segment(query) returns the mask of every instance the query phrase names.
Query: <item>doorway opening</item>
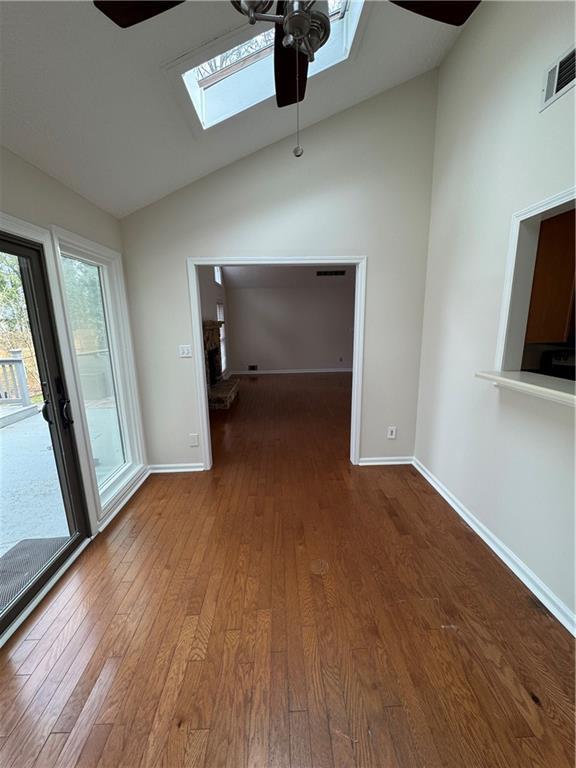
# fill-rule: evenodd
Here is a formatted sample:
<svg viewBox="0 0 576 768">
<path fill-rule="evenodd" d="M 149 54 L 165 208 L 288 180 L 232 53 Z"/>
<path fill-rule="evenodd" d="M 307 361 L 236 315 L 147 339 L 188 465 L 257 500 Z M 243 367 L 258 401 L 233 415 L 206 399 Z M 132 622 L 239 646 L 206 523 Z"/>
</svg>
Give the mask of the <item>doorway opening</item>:
<svg viewBox="0 0 576 768">
<path fill-rule="evenodd" d="M 318 444 L 318 453 L 358 463 L 361 408 L 361 389 L 366 268 L 366 257 L 334 258 L 264 260 L 189 260 L 189 275 L 193 322 L 201 448 L 204 469 L 211 469 L 213 447 L 217 462 L 233 441 L 235 452 L 242 451 L 256 440 L 273 445 L 283 443 L 287 448 L 289 437 L 296 455 L 299 441 L 312 439 Z"/>
</svg>

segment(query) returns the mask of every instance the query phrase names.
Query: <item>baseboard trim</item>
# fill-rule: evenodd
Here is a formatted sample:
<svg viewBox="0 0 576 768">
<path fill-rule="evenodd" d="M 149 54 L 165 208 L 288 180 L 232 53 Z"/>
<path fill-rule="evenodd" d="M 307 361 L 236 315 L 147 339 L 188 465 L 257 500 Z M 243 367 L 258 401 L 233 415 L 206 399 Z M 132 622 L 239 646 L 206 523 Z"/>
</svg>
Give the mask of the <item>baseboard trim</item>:
<svg viewBox="0 0 576 768">
<path fill-rule="evenodd" d="M 180 464 L 161 464 L 149 465 L 149 469 L 150 473 L 170 473 L 195 472 L 204 471 L 205 468 L 203 463 L 184 463 Z"/>
<path fill-rule="evenodd" d="M 358 466 L 404 465 L 413 464 L 413 456 L 393 456 L 391 457 L 370 457 L 360 458 L 358 462 Z"/>
<path fill-rule="evenodd" d="M 269 370 L 258 370 L 254 371 L 238 370 L 227 372 L 227 376 L 234 375 L 245 375 L 252 376 L 278 374 L 302 374 L 325 373 L 352 373 L 352 368 L 319 368 L 317 369 L 291 369 Z"/>
<path fill-rule="evenodd" d="M 497 537 L 468 509 L 451 493 L 445 485 L 415 457 L 412 464 L 420 473 L 457 513 L 541 602 L 552 614 L 572 635 L 576 635 L 576 615 L 544 584 L 540 578 Z"/>
</svg>

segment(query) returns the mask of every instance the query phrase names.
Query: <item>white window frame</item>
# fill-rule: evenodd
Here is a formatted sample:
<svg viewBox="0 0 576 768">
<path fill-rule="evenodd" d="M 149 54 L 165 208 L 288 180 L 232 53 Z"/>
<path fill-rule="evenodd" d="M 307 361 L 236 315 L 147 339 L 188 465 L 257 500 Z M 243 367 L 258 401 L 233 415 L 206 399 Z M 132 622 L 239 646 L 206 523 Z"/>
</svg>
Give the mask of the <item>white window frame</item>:
<svg viewBox="0 0 576 768">
<path fill-rule="evenodd" d="M 97 525 L 99 530 L 106 526 L 149 473 L 145 456 L 143 433 L 130 328 L 121 253 L 115 251 L 59 227 L 51 228 L 61 294 L 66 308 L 66 294 L 62 263 L 63 257 L 71 257 L 100 268 L 102 294 L 106 319 L 118 414 L 125 457 L 125 462 L 100 488 L 97 483 L 94 461 L 90 461 L 89 476 L 85 480 L 97 497 Z M 69 318 L 66 314 L 66 331 L 72 355 L 74 375 L 80 395 L 82 390 Z M 83 399 L 78 414 L 83 424 L 83 437 L 89 454 L 93 459 Z"/>
<path fill-rule="evenodd" d="M 562 192 L 515 213 L 512 218 L 495 359 L 495 370 L 477 372 L 477 377 L 492 381 L 495 385 L 576 408 L 576 399 L 574 382 L 541 374 L 526 372 L 521 370 L 540 227 L 542 221 L 571 209 L 576 198 L 576 186 Z"/>
<path fill-rule="evenodd" d="M 246 53 L 231 63 L 221 67 L 215 71 L 207 74 L 203 76 L 197 77 L 198 84 L 200 88 L 205 89 L 217 83 L 236 72 L 249 66 L 262 58 L 273 55 L 274 43 L 274 27 L 268 27 L 250 38 L 248 42 L 261 34 L 267 32 L 270 39 L 268 43 L 255 51 Z M 329 11 L 329 18 L 331 23 L 339 21 L 343 19 L 349 9 L 349 0 L 345 0 L 337 10 Z M 199 64 L 195 69 L 212 63 L 220 54 Z M 226 49 L 225 54 L 239 46 L 232 46 L 231 49 Z"/>
</svg>

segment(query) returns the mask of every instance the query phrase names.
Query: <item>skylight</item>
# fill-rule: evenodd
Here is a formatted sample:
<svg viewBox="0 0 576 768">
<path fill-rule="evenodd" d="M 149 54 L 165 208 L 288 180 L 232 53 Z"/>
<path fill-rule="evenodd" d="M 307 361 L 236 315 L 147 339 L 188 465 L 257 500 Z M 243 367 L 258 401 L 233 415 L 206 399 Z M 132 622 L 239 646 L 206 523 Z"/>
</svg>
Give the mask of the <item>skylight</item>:
<svg viewBox="0 0 576 768">
<path fill-rule="evenodd" d="M 203 128 L 209 128 L 257 104 L 274 95 L 274 80 L 273 67 L 270 58 L 273 54 L 274 40 L 274 27 L 270 26 L 266 30 L 183 73 L 182 78 Z M 329 0 L 331 24 L 331 34 L 327 43 L 317 52 L 315 61 L 309 66 L 308 78 L 348 58 L 358 24 L 364 0 Z"/>
</svg>

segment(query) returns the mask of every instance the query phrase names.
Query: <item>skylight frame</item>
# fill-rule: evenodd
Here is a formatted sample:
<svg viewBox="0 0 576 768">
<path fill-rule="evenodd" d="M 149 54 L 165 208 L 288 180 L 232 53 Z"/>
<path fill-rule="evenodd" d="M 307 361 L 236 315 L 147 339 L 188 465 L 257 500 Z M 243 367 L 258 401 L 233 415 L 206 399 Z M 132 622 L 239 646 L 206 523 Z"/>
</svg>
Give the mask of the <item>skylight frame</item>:
<svg viewBox="0 0 576 768">
<path fill-rule="evenodd" d="M 205 61 L 193 68 L 199 87 L 205 89 L 234 74 L 241 69 L 248 67 L 257 61 L 273 54 L 275 31 L 274 26 L 267 25 L 267 28 L 243 42 L 236 45 L 220 54 Z M 227 54 L 231 54 L 238 49 L 259 38 L 266 39 L 265 45 L 240 57 L 204 76 L 199 76 L 199 70 L 203 67 L 218 66 L 216 60 Z M 330 6 L 335 8 L 330 13 L 330 22 L 334 23 L 344 18 L 351 0 L 328 0 Z"/>
<path fill-rule="evenodd" d="M 199 136 L 209 129 L 215 129 L 256 106 L 274 97 L 273 69 L 267 61 L 262 60 L 259 73 L 254 67 L 243 67 L 233 74 L 240 75 L 250 70 L 251 77 L 259 75 L 266 80 L 266 87 L 258 89 L 258 85 L 246 89 L 240 104 L 228 106 L 216 117 L 210 112 L 211 88 L 200 88 L 192 74 L 193 70 L 203 63 L 242 43 L 250 40 L 260 33 L 272 29 L 267 24 L 259 23 L 254 26 L 244 25 L 200 49 L 187 53 L 164 65 L 163 70 L 172 82 L 179 100 L 188 118 L 193 132 Z M 364 0 L 345 0 L 345 15 L 333 22 L 331 38 L 326 45 L 319 51 L 315 62 L 310 65 L 309 79 L 342 62 L 355 57 L 356 43 L 362 36 L 369 8 Z M 237 82 L 231 77 L 225 77 L 213 85 L 229 84 Z M 255 61 L 256 67 L 261 62 Z"/>
</svg>

